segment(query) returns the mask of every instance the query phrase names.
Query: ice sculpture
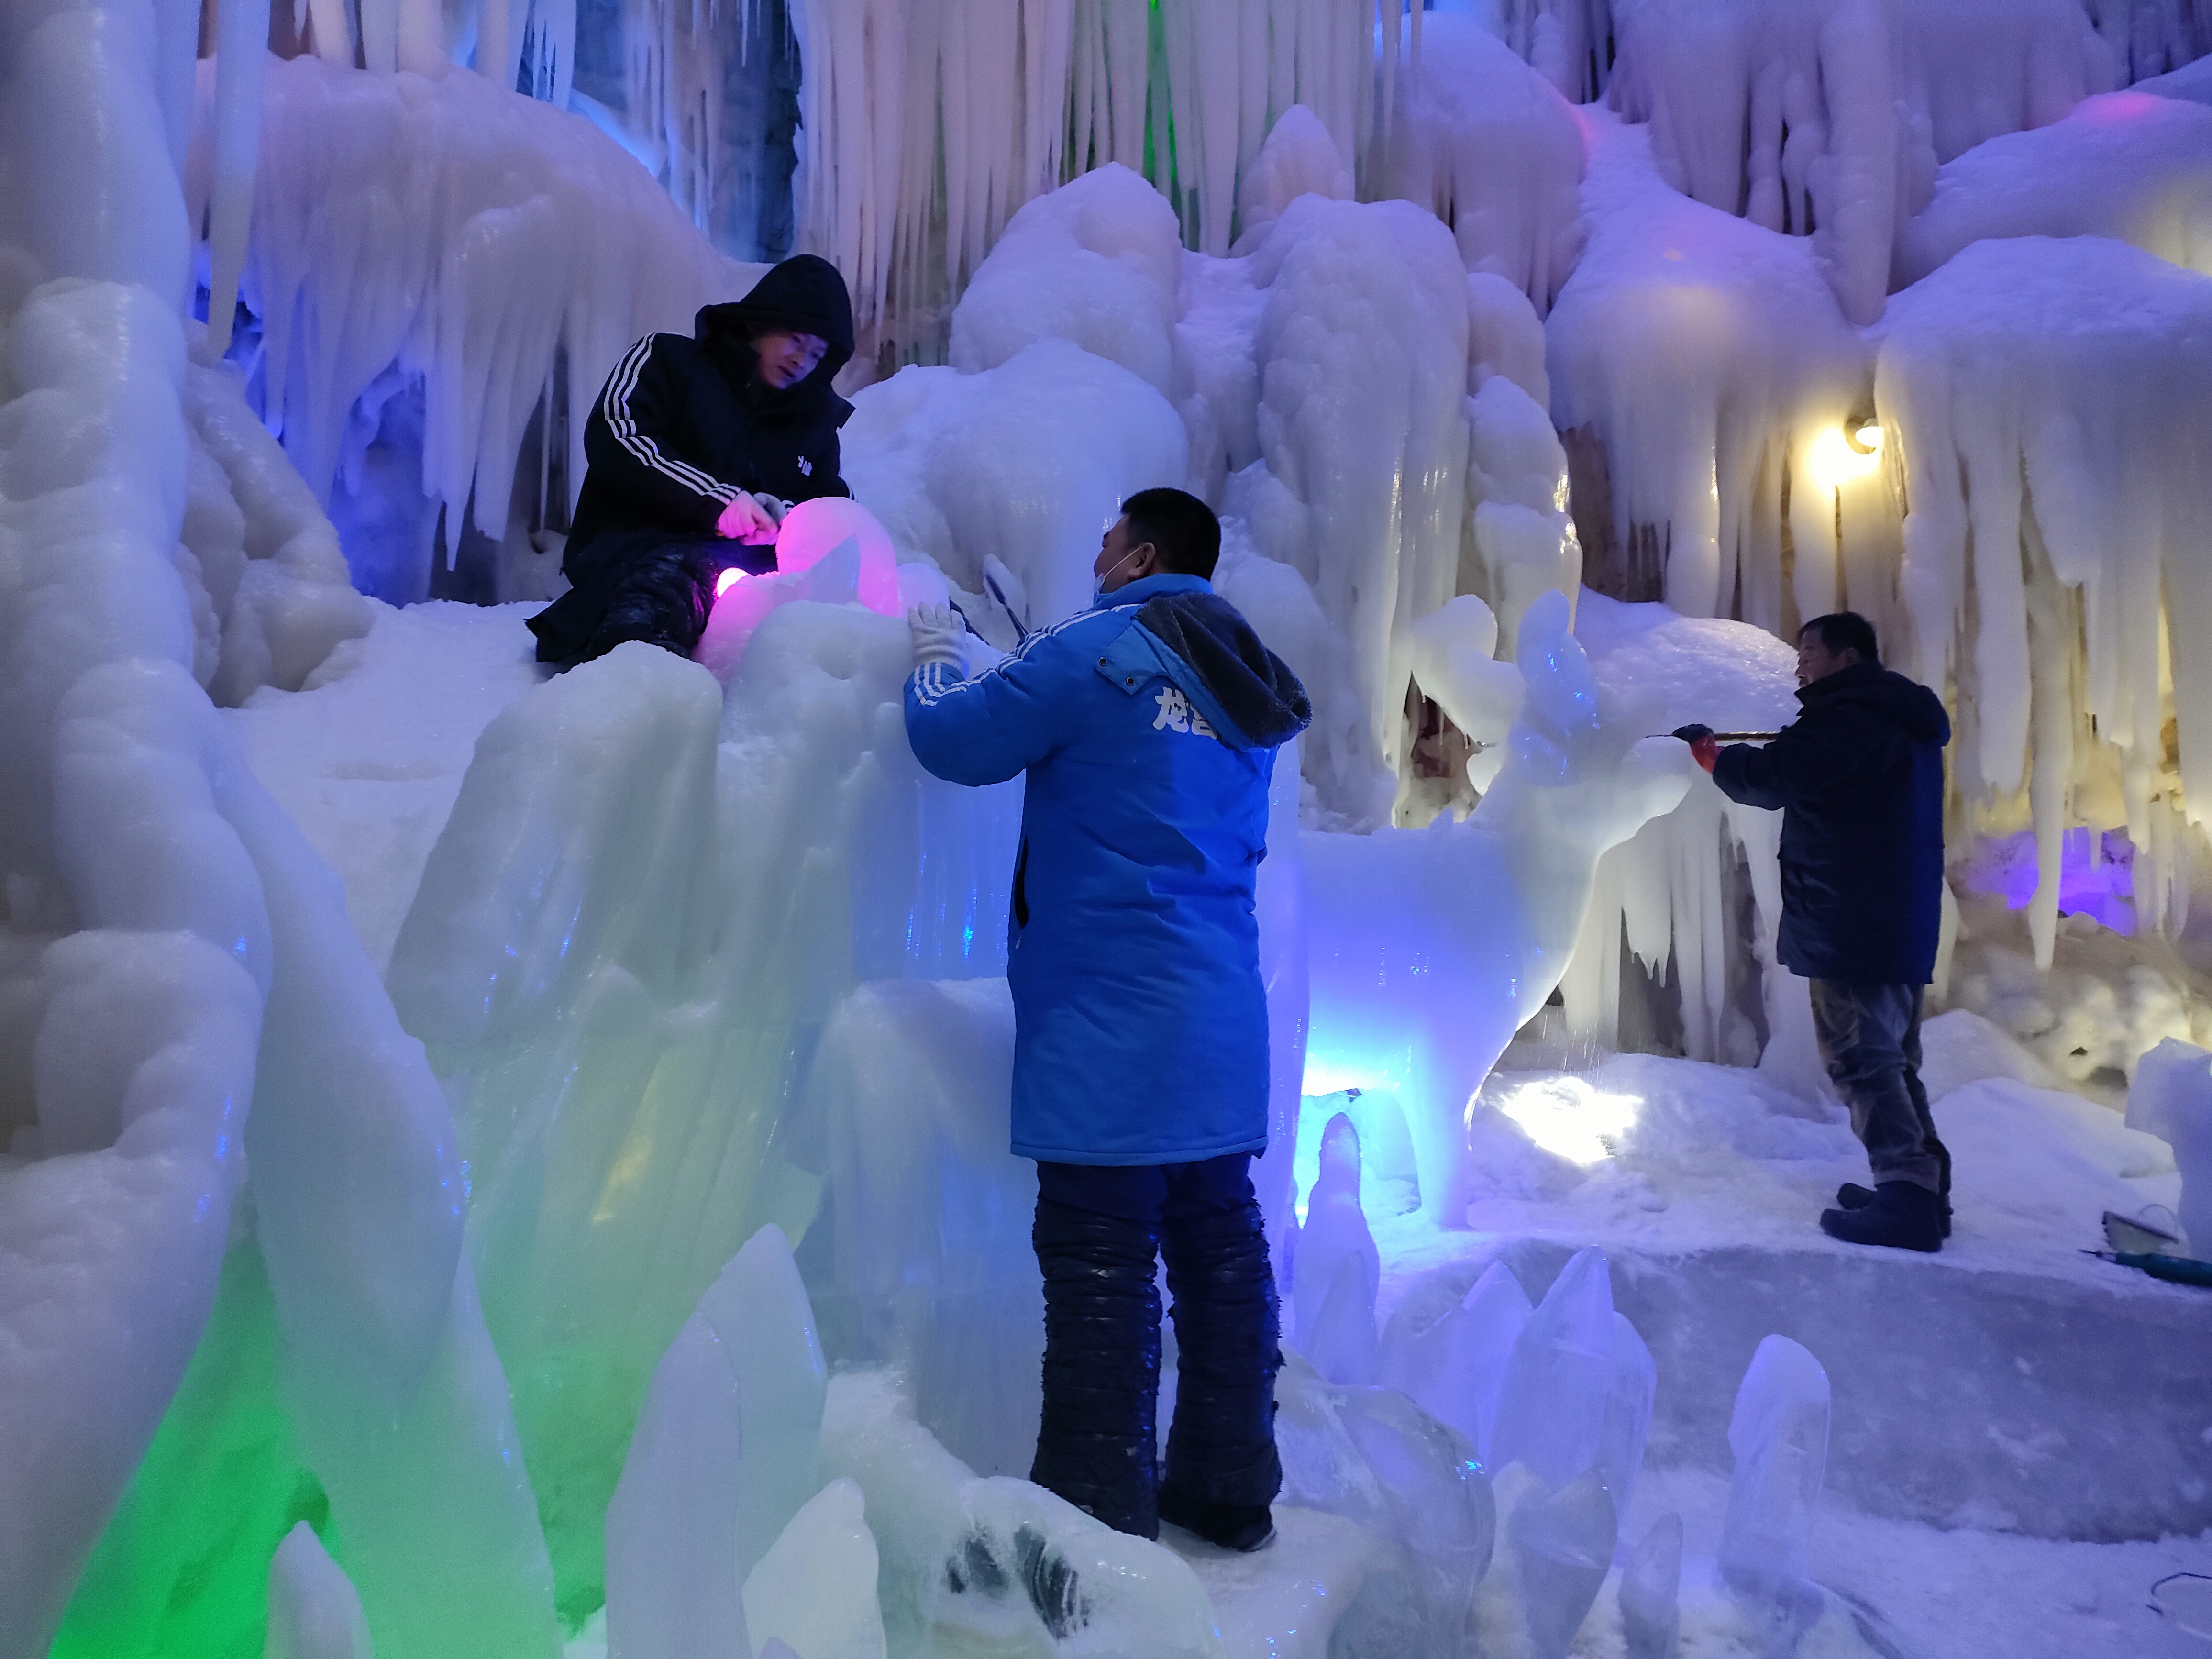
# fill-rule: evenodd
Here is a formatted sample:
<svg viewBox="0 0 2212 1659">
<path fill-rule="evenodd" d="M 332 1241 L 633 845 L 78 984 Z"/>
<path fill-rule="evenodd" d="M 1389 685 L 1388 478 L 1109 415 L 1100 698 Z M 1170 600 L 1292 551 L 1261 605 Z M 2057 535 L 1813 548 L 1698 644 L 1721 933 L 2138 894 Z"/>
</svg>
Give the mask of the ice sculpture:
<svg viewBox="0 0 2212 1659">
<path fill-rule="evenodd" d="M 1614 1500 L 1594 1471 L 1553 1488 L 1540 1486 L 1528 1491 L 1513 1510 L 1508 1525 L 1525 1627 L 1534 1659 L 1564 1659 L 1611 1570 L 1617 1539 L 1617 1513 Z"/>
<path fill-rule="evenodd" d="M 1404 1391 L 1421 1407 L 1464 1436 L 1489 1467 L 1497 1467 L 1490 1440 L 1513 1350 L 1532 1313 L 1531 1304 L 1508 1266 L 1496 1261 L 1487 1267 L 1463 1299 L 1423 1331 L 1412 1330 L 1402 1304 L 1382 1337 L 1382 1382 Z"/>
<path fill-rule="evenodd" d="M 1829 1428 L 1830 1392 L 1826 1372 L 1806 1348 L 1785 1337 L 1764 1337 L 1739 1389 L 1728 1436 L 1736 1463 L 1716 1565 L 1742 1609 L 1755 1645 L 1762 1654 L 1784 1655 L 1794 1650 L 1799 1632 L 1821 1607 L 1822 1594 L 1807 1581 L 1812 1522 L 1824 1476 Z"/>
<path fill-rule="evenodd" d="M 1613 1311 L 1607 1395 L 1595 1468 L 1621 1515 L 1627 1514 L 1641 1471 L 1656 1387 L 1656 1368 L 1649 1348 L 1626 1316 Z"/>
<path fill-rule="evenodd" d="M 1424 1213 L 1449 1226 L 1466 1225 L 1465 1115 L 1474 1091 L 1516 1030 L 1540 1007 L 1564 970 L 1589 899 L 1598 855 L 1681 799 L 1693 763 L 1672 739 L 1643 741 L 1639 711 L 1602 710 L 1587 659 L 1568 630 L 1566 600 L 1548 593 L 1534 603 L 1522 626 L 1518 658 L 1527 691 L 1504 769 L 1467 823 L 1362 836 L 1310 834 L 1305 838 L 1314 1012 L 1310 1050 L 1333 1077 L 1395 1085 L 1413 1136 Z"/>
<path fill-rule="evenodd" d="M 1684 1526 L 1680 1514 L 1670 1512 L 1654 1522 L 1631 1555 L 1619 1584 L 1619 1603 L 1627 1659 L 1676 1659 L 1680 1618 L 1680 1601 Z"/>
<path fill-rule="evenodd" d="M 983 1651 L 1068 1653 L 1107 1659 L 1221 1659 L 1223 1650 L 1205 1591 L 1188 1565 L 1162 1546 L 1113 1531 L 1043 1489 L 1006 1478 L 979 1479 L 917 1424 L 888 1373 L 843 1372 L 830 1384 L 823 1428 L 823 1472 L 860 1486 L 880 1555 L 880 1592 L 885 1634 L 894 1651 L 952 1654 Z"/>
<path fill-rule="evenodd" d="M 1334 1383 L 1371 1383 L 1380 1367 L 1375 1328 L 1375 1301 L 1380 1278 L 1380 1259 L 1360 1204 L 1361 1170 L 1359 1137 L 1349 1117 L 1339 1113 L 1328 1124 L 1322 1137 L 1319 1176 L 1308 1197 L 1294 1268 L 1295 1341 L 1317 1370 Z"/>
<path fill-rule="evenodd" d="M 1571 1480 L 1591 1467 L 1600 1454 L 1613 1382 L 1615 1323 L 1607 1261 L 1602 1251 L 1588 1248 L 1571 1257 L 1535 1309 L 1516 1343 L 1506 1369 L 1489 1449 L 1496 1468 L 1518 1462 L 1540 1480 L 1555 1487 Z"/>
<path fill-rule="evenodd" d="M 311 1527 L 304 1521 L 295 1525 L 279 1547 L 270 1567 L 266 1659 L 374 1659 L 374 1648 L 359 1598 L 343 1571 L 330 1558 Z"/>
<path fill-rule="evenodd" d="M 879 1554 L 866 1520 L 864 1496 L 855 1481 L 841 1478 L 831 1481 L 802 1507 L 745 1579 L 744 1595 L 746 1625 L 761 1650 L 759 1659 L 769 1659 L 770 1646 L 786 1643 L 784 1651 L 810 1659 L 886 1659 L 886 1640 L 877 1595 Z"/>
<path fill-rule="evenodd" d="M 2212 1259 L 2212 1054 L 2168 1036 L 2138 1060 L 2127 1099 L 2126 1126 L 2157 1135 L 2171 1146 L 2183 1181 L 2177 1214 L 2191 1253 L 2202 1259 Z"/>
<path fill-rule="evenodd" d="M 1389 1561 L 1369 1571 L 1358 1613 L 1340 1613 L 1339 1618 L 1363 1633 L 1359 1651 L 1412 1653 L 1440 1650 L 1459 1638 L 1469 1605 L 1492 1561 L 1497 1522 L 1491 1483 L 1467 1441 L 1392 1389 L 1332 1387 L 1294 1355 L 1279 1375 L 1277 1438 L 1285 1473 L 1281 1504 L 1320 1509 L 1355 1520 L 1389 1543 Z"/>
<path fill-rule="evenodd" d="M 742 1651 L 746 1626 L 739 1586 L 819 1487 L 818 1449 L 825 1372 L 809 1303 L 783 1232 L 772 1224 L 763 1228 L 730 1260 L 656 1368 L 607 1515 L 607 1607 L 612 1659 L 680 1659 L 690 1654 Z"/>
</svg>

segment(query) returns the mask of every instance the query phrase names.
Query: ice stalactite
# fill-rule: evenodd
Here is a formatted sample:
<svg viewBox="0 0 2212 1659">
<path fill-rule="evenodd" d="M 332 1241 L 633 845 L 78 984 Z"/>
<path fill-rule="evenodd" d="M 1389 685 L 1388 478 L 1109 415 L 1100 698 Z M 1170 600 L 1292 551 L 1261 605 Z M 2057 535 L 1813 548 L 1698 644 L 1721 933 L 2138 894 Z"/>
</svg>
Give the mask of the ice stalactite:
<svg viewBox="0 0 2212 1659">
<path fill-rule="evenodd" d="M 428 392 L 421 487 L 444 507 L 450 548 L 466 515 L 494 539 L 506 532 L 524 433 L 538 410 L 554 403 L 556 362 L 565 362 L 565 475 L 572 491 L 582 480 L 584 419 L 608 372 L 637 336 L 657 328 L 688 332 L 700 305 L 739 296 L 758 271 L 717 255 L 629 155 L 585 122 L 466 75 L 370 76 L 303 58 L 269 64 L 243 295 L 263 324 L 259 376 L 264 415 L 312 491 L 325 501 L 340 476 L 355 477 L 375 432 L 375 407 L 356 405 L 380 378 L 425 383 Z M 195 209 L 211 190 L 210 164 L 195 161 Z"/>
<path fill-rule="evenodd" d="M 1376 192 L 1400 196 L 1429 208 L 1453 230 L 1468 269 L 1502 276 L 1527 295 L 1540 313 L 1548 309 L 1581 252 L 1583 233 L 1578 192 L 1585 161 L 1583 138 L 1574 114 L 1553 87 L 1472 20 L 1446 15 L 1430 20 L 1417 59 L 1409 49 L 1397 68 L 1403 84 L 1386 152 L 1372 180 Z"/>
<path fill-rule="evenodd" d="M 2212 513 L 2212 481 L 2203 464 L 2212 430 L 2212 281 L 2114 240 L 2033 237 L 1977 243 L 1895 300 L 1881 340 L 1876 398 L 1896 438 L 1908 509 L 1901 587 L 1917 641 L 1917 678 L 1955 690 L 1954 786 L 1990 828 L 2008 829 L 2021 817 L 2036 830 L 2043 870 L 2029 913 L 2039 964 L 2050 966 L 2056 930 L 2061 833 L 2078 814 L 2124 821 L 2137 850 L 2138 921 L 2178 927 L 2186 913 L 2186 834 L 2202 830 L 2212 790 L 2212 640 L 2199 638 L 2212 609 L 2197 543 Z"/>
<path fill-rule="evenodd" d="M 246 250 L 262 132 L 262 107 L 268 62 L 269 0 L 237 0 L 218 10 L 207 218 L 211 271 L 209 323 L 215 349 L 219 355 L 228 348 Z"/>
<path fill-rule="evenodd" d="M 2169 73 L 2212 52 L 2212 9 L 2201 0 L 2085 0 L 2085 9 L 2110 49 L 2122 82 L 2130 83 Z"/>
<path fill-rule="evenodd" d="M 1187 244 L 1211 254 L 1226 253 L 1237 234 L 1239 183 L 1283 112 L 1303 104 L 1328 131 L 1343 171 L 1356 173 L 1376 139 L 1377 108 L 1389 109 L 1401 12 L 1376 0 L 1166 0 L 1153 14 L 1141 0 L 994 0 L 991 5 L 939 10 L 886 0 L 802 0 L 792 15 L 805 66 L 799 181 L 803 243 L 849 273 L 863 337 L 907 356 L 941 350 L 942 319 L 1014 212 L 1034 196 L 1109 161 L 1144 171 L 1175 208 Z M 1392 46 L 1378 78 L 1370 45 L 1379 23 Z"/>
<path fill-rule="evenodd" d="M 1434 0 L 1437 12 L 1473 14 L 1571 100 L 1577 103 L 1591 102 L 1605 92 L 1614 61 L 1615 0 Z"/>
<path fill-rule="evenodd" d="M 1581 517 L 1586 579 L 1602 591 L 1665 602 L 1688 617 L 1735 616 L 1775 631 L 1846 603 L 1879 617 L 1891 608 L 1879 590 L 1890 571 L 1842 554 L 1838 538 L 1879 537 L 1887 502 L 1838 498 L 1850 467 L 1826 468 L 1821 459 L 1867 400 L 1868 349 L 1838 310 L 1811 244 L 1686 198 L 1665 185 L 1650 161 L 1649 133 L 1591 112 L 1592 160 L 1583 198 L 1591 228 L 1589 246 L 1547 322 L 1553 419 L 1606 484 Z M 1795 561 L 1787 571 L 1783 559 L 1785 511 Z"/>
<path fill-rule="evenodd" d="M 2212 108 L 2190 101 L 2124 91 L 2085 100 L 2063 119 L 2034 131 L 1996 137 L 1946 164 L 1937 174 L 1933 198 L 1899 236 L 1893 280 L 1900 289 L 1922 279 L 1974 241 L 2027 235 L 2100 236 L 2119 239 L 2174 264 L 2212 274 Z"/>
<path fill-rule="evenodd" d="M 1895 233 L 1924 200 L 1936 165 L 1999 133 L 2046 125 L 2114 82 L 2111 56 L 2075 0 L 2029 0 L 2002 9 L 1958 0 L 1825 0 L 1814 6 L 1747 0 L 1717 7 L 1676 0 L 1641 0 L 1620 10 L 1618 57 L 1607 94 L 1613 107 L 1632 120 L 1650 122 L 1654 152 L 1669 181 L 1699 202 L 1773 229 L 1812 235 L 1844 313 L 1863 326 L 1881 315 Z"/>
</svg>

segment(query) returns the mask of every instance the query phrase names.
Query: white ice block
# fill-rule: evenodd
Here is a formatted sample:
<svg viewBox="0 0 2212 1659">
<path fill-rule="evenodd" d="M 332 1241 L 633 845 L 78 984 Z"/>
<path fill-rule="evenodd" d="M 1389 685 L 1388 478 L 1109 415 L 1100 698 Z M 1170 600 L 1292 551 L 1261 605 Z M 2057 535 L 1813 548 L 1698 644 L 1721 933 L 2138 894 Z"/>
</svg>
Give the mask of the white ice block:
<svg viewBox="0 0 2212 1659">
<path fill-rule="evenodd" d="M 1612 1382 L 1614 1318 L 1607 1262 L 1602 1252 L 1593 1249 L 1579 1252 L 1565 1265 L 1516 1342 L 1507 1369 L 1492 1435 L 1492 1460 L 1498 1468 L 1517 1461 L 1547 1485 L 1563 1485 L 1591 1467 L 1600 1451 Z"/>
<path fill-rule="evenodd" d="M 1359 1135 L 1347 1115 L 1337 1114 L 1322 1133 L 1320 1173 L 1310 1194 L 1295 1261 L 1293 1295 L 1297 1346 L 1324 1376 L 1336 1382 L 1372 1382 L 1380 1371 L 1374 1325 L 1374 1304 L 1380 1277 L 1380 1257 L 1360 1204 L 1361 1168 Z"/>
<path fill-rule="evenodd" d="M 1761 1650 L 1788 1650 L 1810 1602 L 1816 1612 L 1820 1596 L 1805 1583 L 1814 1510 L 1824 1478 L 1831 1405 L 1829 1380 L 1820 1363 L 1801 1345 L 1778 1334 L 1763 1339 L 1739 1389 L 1728 1435 L 1736 1466 L 1716 1563 L 1723 1581 L 1735 1594 Z"/>
<path fill-rule="evenodd" d="M 1621 1514 L 1627 1513 L 1641 1470 L 1656 1388 L 1656 1368 L 1648 1346 L 1626 1316 L 1614 1311 L 1613 1340 L 1608 1366 L 1607 1388 L 1595 1468 Z"/>
<path fill-rule="evenodd" d="M 1491 1263 L 1462 1302 L 1424 1330 L 1414 1331 L 1405 1322 L 1402 1307 L 1382 1338 L 1382 1383 L 1404 1391 L 1425 1410 L 1463 1435 L 1488 1464 L 1486 1442 L 1495 1419 L 1507 1368 L 1515 1345 L 1532 1314 L 1531 1304 L 1510 1269 L 1502 1261 Z"/>
<path fill-rule="evenodd" d="M 295 1524 L 277 1548 L 271 1565 L 269 1591 L 270 1607 L 265 1659 L 374 1659 L 374 1648 L 359 1597 L 343 1570 L 330 1558 L 311 1526 L 303 1522 Z"/>
<path fill-rule="evenodd" d="M 2166 1038 L 2139 1060 L 2130 1090 L 2126 1114 L 2126 1126 L 2159 1136 L 2170 1145 L 2183 1180 L 2178 1216 L 2191 1253 L 2200 1259 L 2212 1259 L 2212 1053 L 2172 1038 Z"/>
<path fill-rule="evenodd" d="M 1679 1513 L 1668 1512 L 1652 1525 L 1630 1557 L 1619 1586 L 1619 1603 L 1627 1659 L 1675 1659 L 1680 1618 L 1680 1601 L 1683 1537 L 1683 1523 Z"/>
<path fill-rule="evenodd" d="M 878 1552 L 866 1520 L 864 1496 L 856 1481 L 841 1478 L 830 1483 L 804 1505 L 745 1578 L 743 1596 L 748 1629 L 761 1649 L 757 1659 L 768 1659 L 771 1647 L 787 1643 L 785 1650 L 811 1659 L 885 1659 L 886 1642 L 878 1595 Z"/>
<path fill-rule="evenodd" d="M 819 1443 L 826 1376 L 808 1302 L 781 1229 L 763 1227 L 725 1267 L 657 1368 L 606 1521 L 609 1638 L 611 1659 L 675 1659 L 749 1651 L 739 1587 L 819 1485 Z"/>
<path fill-rule="evenodd" d="M 1617 1540 L 1617 1515 L 1613 1499 L 1593 1471 L 1553 1490 L 1531 1489 L 1514 1510 L 1508 1525 L 1513 1547 L 1523 1618 L 1534 1659 L 1564 1659 L 1609 1573 Z"/>
</svg>

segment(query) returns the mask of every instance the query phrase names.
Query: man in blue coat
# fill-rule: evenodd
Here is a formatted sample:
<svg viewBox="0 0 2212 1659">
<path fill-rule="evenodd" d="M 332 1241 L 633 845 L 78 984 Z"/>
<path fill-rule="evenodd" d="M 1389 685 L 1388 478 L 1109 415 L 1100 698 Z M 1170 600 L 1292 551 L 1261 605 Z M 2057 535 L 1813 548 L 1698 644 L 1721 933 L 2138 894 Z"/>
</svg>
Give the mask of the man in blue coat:
<svg viewBox="0 0 2212 1659">
<path fill-rule="evenodd" d="M 1032 1479 L 1118 1529 L 1152 1539 L 1163 1518 L 1229 1547 L 1255 1549 L 1273 1535 L 1269 1505 L 1281 1481 L 1273 1431 L 1278 1304 L 1248 1163 L 1265 1147 L 1268 1034 L 1254 904 L 1274 750 L 1311 718 L 1304 688 L 1211 584 L 1220 527 L 1206 504 L 1177 489 L 1133 495 L 1103 540 L 1091 608 L 1030 636 L 1004 662 L 969 678 L 959 624 L 944 610 L 913 613 L 917 665 L 905 691 L 905 721 L 915 754 L 938 777 L 977 787 L 1028 775 L 1011 903 L 1008 975 L 1016 1015 L 1012 1150 L 1038 1163 L 1039 1199 L 1032 1237 L 1044 1277 L 1046 1313 L 1042 1418 Z M 1179 1345 L 1178 1389 L 1163 1482 L 1155 1474 L 1160 1310 L 1154 1262 L 1164 1249 Z"/>
<path fill-rule="evenodd" d="M 1800 717 L 1764 748 L 1740 744 L 1719 750 L 1709 728 L 1686 726 L 1678 732 L 1732 800 L 1784 813 L 1780 848 L 1783 905 L 1778 952 L 1781 963 L 1808 980 L 1823 1064 L 1848 1105 L 1877 1184 L 1872 1190 L 1848 1182 L 1820 1219 L 1824 1231 L 1848 1242 L 1936 1251 L 1949 1227 L 1950 1156 L 1937 1136 L 1919 1073 L 1921 1000 L 1936 957 L 1943 886 L 1943 749 L 1950 727 L 1941 702 L 1929 689 L 1881 665 L 1873 625 L 1846 611 L 1808 621 L 1799 634 Z"/>
</svg>

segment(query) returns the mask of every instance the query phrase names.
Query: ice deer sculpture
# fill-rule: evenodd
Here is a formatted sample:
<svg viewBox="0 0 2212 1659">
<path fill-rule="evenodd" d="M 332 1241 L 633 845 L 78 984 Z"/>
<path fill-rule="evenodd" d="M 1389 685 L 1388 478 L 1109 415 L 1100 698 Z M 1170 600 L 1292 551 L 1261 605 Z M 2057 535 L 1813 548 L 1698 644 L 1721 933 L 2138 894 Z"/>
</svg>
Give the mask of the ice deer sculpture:
<svg viewBox="0 0 2212 1659">
<path fill-rule="evenodd" d="M 1557 592 L 1545 594 L 1525 614 L 1516 650 L 1525 690 L 1497 777 L 1466 822 L 1364 835 L 1308 834 L 1304 839 L 1311 981 L 1309 1075 L 1320 1071 L 1334 1088 L 1359 1084 L 1396 1089 L 1412 1135 L 1423 1212 L 1441 1225 L 1465 1226 L 1468 1111 L 1474 1095 L 1516 1030 L 1542 1006 L 1559 981 L 1589 903 L 1599 856 L 1682 800 L 1693 764 L 1684 745 L 1670 738 L 1638 740 L 1649 726 L 1633 710 L 1604 708 L 1588 659 L 1571 632 L 1569 603 Z"/>
</svg>

